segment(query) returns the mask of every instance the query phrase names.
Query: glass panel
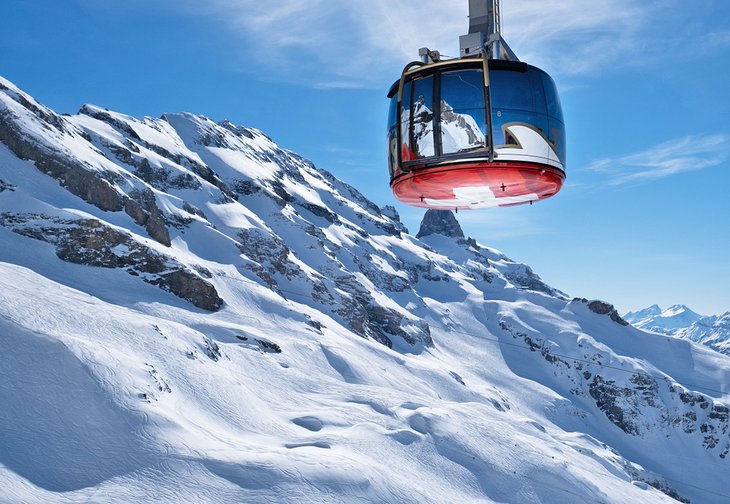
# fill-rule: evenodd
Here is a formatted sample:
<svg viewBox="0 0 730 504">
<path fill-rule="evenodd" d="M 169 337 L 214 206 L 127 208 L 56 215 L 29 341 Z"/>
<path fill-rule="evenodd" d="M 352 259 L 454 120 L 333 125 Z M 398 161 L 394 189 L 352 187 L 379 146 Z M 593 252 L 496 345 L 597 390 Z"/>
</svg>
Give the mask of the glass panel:
<svg viewBox="0 0 730 504">
<path fill-rule="evenodd" d="M 477 69 L 444 73 L 441 77 L 440 125 L 442 150 L 443 154 L 456 153 L 486 147 L 485 104 L 485 91 L 482 71 Z"/>
<path fill-rule="evenodd" d="M 413 104 L 413 132 L 411 149 L 417 158 L 431 157 L 435 155 L 434 133 L 433 118 L 434 120 L 433 107 L 433 97 L 434 77 L 431 76 L 414 81 Z"/>
<path fill-rule="evenodd" d="M 549 118 L 549 131 L 548 136 L 555 151 L 564 167 L 566 163 L 566 138 L 563 114 L 559 96 L 554 81 L 548 74 L 542 73 L 542 79 L 545 91 L 547 106 L 547 111 Z"/>
<path fill-rule="evenodd" d="M 389 113 L 388 117 L 387 136 L 388 165 L 391 178 L 395 175 L 395 171 L 397 164 L 397 148 L 398 150 L 397 139 L 398 98 L 397 93 L 391 98 Z"/>
<path fill-rule="evenodd" d="M 547 109 L 548 115 L 562 122 L 564 121 L 562 111 L 562 109 L 558 93 L 554 82 L 550 76 L 544 73 L 542 73 L 543 82 L 547 101 Z"/>
<path fill-rule="evenodd" d="M 390 102 L 388 117 L 387 128 L 388 130 L 396 125 L 397 119 L 397 112 L 398 96 L 396 92 L 391 99 Z"/>
<path fill-rule="evenodd" d="M 555 151 L 558 156 L 558 158 L 565 168 L 566 162 L 566 137 L 564 124 L 560 121 L 552 117 L 549 118 L 550 128 L 550 133 L 549 137 L 553 145 Z"/>
<path fill-rule="evenodd" d="M 406 162 L 417 158 L 416 157 L 409 147 L 411 143 L 410 138 L 410 122 L 411 106 L 412 86 L 412 82 L 406 82 L 403 89 L 402 104 L 400 118 L 400 137 L 402 157 L 402 161 Z"/>
<path fill-rule="evenodd" d="M 548 140 L 549 123 L 541 73 L 531 69 L 524 72 L 506 69 L 492 69 L 490 73 L 490 94 L 492 102 L 492 132 L 495 149 L 515 148 L 520 149 L 507 154 L 520 160 L 547 163 L 550 147 Z"/>
<path fill-rule="evenodd" d="M 534 87 L 531 81 L 531 73 L 511 70 L 491 70 L 490 75 L 491 97 L 493 110 L 503 109 L 533 111 L 535 110 Z"/>
</svg>

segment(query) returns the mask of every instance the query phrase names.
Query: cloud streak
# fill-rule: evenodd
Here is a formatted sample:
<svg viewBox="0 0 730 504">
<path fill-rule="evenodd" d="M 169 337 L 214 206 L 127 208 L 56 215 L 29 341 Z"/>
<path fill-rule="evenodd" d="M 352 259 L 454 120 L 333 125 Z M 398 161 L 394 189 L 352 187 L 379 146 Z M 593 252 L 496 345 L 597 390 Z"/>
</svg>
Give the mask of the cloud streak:
<svg viewBox="0 0 730 504">
<path fill-rule="evenodd" d="M 721 134 L 706 136 L 688 136 L 663 143 L 646 150 L 617 158 L 604 158 L 595 160 L 588 166 L 588 170 L 598 173 L 608 178 L 608 183 L 612 185 L 620 185 L 631 182 L 655 180 L 682 173 L 720 165 L 727 160 L 730 149 L 730 136 Z"/>
<path fill-rule="evenodd" d="M 458 55 L 458 37 L 468 30 L 468 1 L 444 2 L 440 0 L 312 0 L 305 2 L 290 0 L 209 0 L 205 2 L 180 0 L 174 4 L 196 15 L 209 16 L 240 38 L 245 58 L 266 68 L 272 78 L 289 80 L 297 74 L 307 84 L 317 87 L 383 87 L 383 80 L 394 80 L 404 64 L 417 58 L 418 48 L 428 46 L 448 55 Z M 593 0 L 588 7 L 584 0 L 556 0 L 548 5 L 542 0 L 511 0 L 504 3 L 503 26 L 504 35 L 517 54 L 556 75 L 581 76 L 598 74 L 602 69 L 628 59 L 626 55 L 640 50 L 648 28 L 656 22 L 658 7 L 667 8 L 667 1 Z"/>
</svg>

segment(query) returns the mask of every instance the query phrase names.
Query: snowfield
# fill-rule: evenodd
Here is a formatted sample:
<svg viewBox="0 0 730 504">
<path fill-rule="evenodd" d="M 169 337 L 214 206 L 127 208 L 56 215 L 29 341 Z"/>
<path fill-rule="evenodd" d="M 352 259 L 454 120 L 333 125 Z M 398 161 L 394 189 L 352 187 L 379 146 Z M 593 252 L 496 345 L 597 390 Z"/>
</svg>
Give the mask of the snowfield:
<svg viewBox="0 0 730 504">
<path fill-rule="evenodd" d="M 393 208 L 380 208 L 345 183 L 271 141 L 262 132 L 189 114 L 140 119 L 85 105 L 77 116 L 59 116 L 0 78 L 0 503 L 142 502 L 263 503 L 717 503 L 730 502 L 727 479 L 730 469 L 730 358 L 691 341 L 646 332 L 626 324 L 609 304 L 571 298 L 544 283 L 530 268 L 445 227 L 417 239 L 406 231 Z"/>
</svg>

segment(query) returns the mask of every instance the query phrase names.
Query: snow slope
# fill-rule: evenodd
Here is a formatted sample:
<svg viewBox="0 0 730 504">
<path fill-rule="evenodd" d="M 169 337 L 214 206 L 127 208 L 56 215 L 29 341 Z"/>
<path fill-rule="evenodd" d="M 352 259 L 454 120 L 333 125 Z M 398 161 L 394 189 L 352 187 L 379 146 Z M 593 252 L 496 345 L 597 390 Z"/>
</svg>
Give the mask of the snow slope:
<svg viewBox="0 0 730 504">
<path fill-rule="evenodd" d="M 189 114 L 137 119 L 87 104 L 76 116 L 59 116 L 0 78 L 0 375 L 0 502 L 282 502 L 525 503 L 728 502 L 730 358 L 693 343 L 643 331 L 627 325 L 609 304 L 566 297 L 540 280 L 530 268 L 472 240 L 433 232 L 419 240 L 408 234 L 392 208 L 379 208 L 351 187 L 293 153 L 280 148 L 260 131 Z"/>
</svg>

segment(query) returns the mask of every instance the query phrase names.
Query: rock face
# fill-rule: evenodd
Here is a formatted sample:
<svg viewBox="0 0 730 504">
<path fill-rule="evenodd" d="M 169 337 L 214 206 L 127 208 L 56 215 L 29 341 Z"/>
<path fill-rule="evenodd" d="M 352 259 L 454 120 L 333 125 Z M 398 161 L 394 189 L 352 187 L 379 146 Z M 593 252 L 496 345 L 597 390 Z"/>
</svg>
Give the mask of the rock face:
<svg viewBox="0 0 730 504">
<path fill-rule="evenodd" d="M 627 327 L 630 324 L 620 316 L 618 312 L 612 304 L 597 300 L 589 301 L 585 299 L 580 299 L 576 298 L 573 302 L 580 302 L 586 304 L 591 311 L 600 315 L 608 315 L 614 322 Z"/>
<path fill-rule="evenodd" d="M 451 210 L 439 210 L 429 209 L 426 212 L 421 223 L 420 229 L 416 237 L 420 238 L 431 235 L 437 234 L 453 238 L 464 238 L 464 234 L 456 218 Z"/>
<path fill-rule="evenodd" d="M 146 282 L 160 287 L 191 303 L 197 307 L 210 311 L 218 311 L 224 303 L 215 289 L 204 277 L 210 278 L 210 272 L 203 270 L 193 271 L 173 258 L 157 252 L 125 233 L 92 219 L 67 220 L 36 214 L 19 214 L 1 213 L 0 218 L 0 225 L 18 234 L 53 244 L 58 258 L 72 263 L 112 269 L 122 269 L 131 275 L 141 277 Z"/>
</svg>

